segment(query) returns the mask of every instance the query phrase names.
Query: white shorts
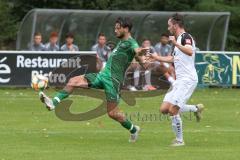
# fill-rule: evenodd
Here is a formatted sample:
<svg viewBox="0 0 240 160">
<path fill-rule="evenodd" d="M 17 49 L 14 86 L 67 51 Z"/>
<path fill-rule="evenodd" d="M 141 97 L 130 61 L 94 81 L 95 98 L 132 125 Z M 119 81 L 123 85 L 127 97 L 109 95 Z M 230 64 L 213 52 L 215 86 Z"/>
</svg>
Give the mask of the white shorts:
<svg viewBox="0 0 240 160">
<path fill-rule="evenodd" d="M 171 103 L 171 104 L 179 106 L 181 109 L 184 106 L 193 93 L 197 85 L 197 81 L 183 80 L 176 80 L 173 85 L 169 90 L 168 92 L 165 96 L 163 101 Z"/>
</svg>

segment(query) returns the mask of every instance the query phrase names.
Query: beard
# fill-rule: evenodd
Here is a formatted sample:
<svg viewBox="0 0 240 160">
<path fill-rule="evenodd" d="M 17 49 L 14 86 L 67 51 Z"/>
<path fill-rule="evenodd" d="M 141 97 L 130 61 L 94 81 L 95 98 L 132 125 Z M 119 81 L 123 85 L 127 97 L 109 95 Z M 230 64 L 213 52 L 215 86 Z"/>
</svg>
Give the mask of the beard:
<svg viewBox="0 0 240 160">
<path fill-rule="evenodd" d="M 169 36 L 174 36 L 175 35 L 174 31 L 169 31 Z"/>
<path fill-rule="evenodd" d="M 120 33 L 119 35 L 116 35 L 117 38 L 122 39 L 124 37 L 124 33 Z"/>
</svg>

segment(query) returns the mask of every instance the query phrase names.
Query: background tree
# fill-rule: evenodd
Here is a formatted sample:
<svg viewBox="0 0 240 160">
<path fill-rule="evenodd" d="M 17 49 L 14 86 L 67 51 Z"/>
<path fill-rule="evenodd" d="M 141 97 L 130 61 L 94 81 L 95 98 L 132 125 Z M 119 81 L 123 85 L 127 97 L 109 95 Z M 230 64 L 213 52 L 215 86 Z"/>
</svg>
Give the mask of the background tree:
<svg viewBox="0 0 240 160">
<path fill-rule="evenodd" d="M 1 49 L 5 49 L 12 48 L 14 45 L 13 41 L 14 42 L 16 38 L 17 29 L 16 20 L 12 15 L 11 12 L 11 8 L 8 4 L 3 1 L 0 1 L 0 26 L 1 30 L 0 35 L 0 47 Z"/>
<path fill-rule="evenodd" d="M 240 45 L 240 22 L 240 1 L 238 0 L 203 0 L 202 2 L 196 5 L 194 9 L 197 11 L 209 11 L 211 12 L 216 11 L 214 12 L 220 11 L 224 11 L 231 12 L 231 16 L 229 25 L 229 29 L 227 39 L 226 50 L 231 51 L 239 51 Z"/>
<path fill-rule="evenodd" d="M 44 8 L 67 9 L 87 9 L 110 10 L 139 10 L 162 11 L 231 11 L 231 16 L 229 28 L 229 33 L 227 39 L 227 43 L 226 50 L 233 51 L 239 50 L 240 42 L 240 29 L 239 31 L 240 23 L 240 9 L 239 11 L 240 4 L 240 0 L 131 0 L 133 1 L 125 0 L 62 0 L 0 0 L 0 26 L 3 31 L 0 34 L 0 44 L 1 48 L 6 48 L 14 49 L 12 44 L 16 41 L 16 35 L 18 26 L 22 19 L 28 11 L 34 8 Z"/>
</svg>

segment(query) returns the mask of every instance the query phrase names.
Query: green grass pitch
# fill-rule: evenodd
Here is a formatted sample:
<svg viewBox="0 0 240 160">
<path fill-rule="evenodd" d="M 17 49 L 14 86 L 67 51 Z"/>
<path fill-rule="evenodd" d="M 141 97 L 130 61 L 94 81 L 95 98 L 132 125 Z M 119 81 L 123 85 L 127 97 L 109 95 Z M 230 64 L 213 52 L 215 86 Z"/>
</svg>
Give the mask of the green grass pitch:
<svg viewBox="0 0 240 160">
<path fill-rule="evenodd" d="M 147 119 L 145 116 L 153 113 L 158 114 L 159 106 L 163 98 L 163 95 L 157 97 L 149 98 L 137 99 L 137 105 L 131 108 L 122 101 L 120 104 L 121 109 L 129 115 L 138 114 L 142 115 L 137 118 L 132 118 L 136 124 L 140 125 L 142 129 L 139 139 L 135 144 L 128 143 L 129 133 L 117 123 L 110 119 L 106 115 L 89 121 L 79 122 L 69 122 L 63 121 L 57 118 L 54 112 L 50 112 L 45 109 L 38 99 L 38 94 L 31 89 L 0 89 L 0 160 L 102 160 L 145 160 L 147 159 L 160 160 L 240 160 L 240 103 L 239 99 L 240 93 L 239 89 L 198 89 L 194 94 L 189 103 L 204 103 L 206 108 L 202 122 L 196 123 L 195 119 L 191 118 L 189 113 L 186 113 L 183 118 L 184 123 L 184 135 L 186 146 L 176 148 L 168 147 L 174 137 L 171 130 L 170 121 L 164 118 L 155 120 Z M 74 108 L 70 109 L 75 113 L 88 110 L 88 109 L 98 105 L 100 101 L 95 99 L 91 99 L 86 97 L 74 96 L 70 97 L 74 101 Z M 54 91 L 47 91 L 51 96 Z"/>
</svg>

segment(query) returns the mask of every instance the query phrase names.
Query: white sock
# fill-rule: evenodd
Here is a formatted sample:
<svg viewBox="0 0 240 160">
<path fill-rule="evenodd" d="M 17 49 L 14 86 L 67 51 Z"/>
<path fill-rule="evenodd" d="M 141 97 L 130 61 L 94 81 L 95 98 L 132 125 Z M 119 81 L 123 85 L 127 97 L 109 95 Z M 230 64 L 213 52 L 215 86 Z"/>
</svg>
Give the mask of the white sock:
<svg viewBox="0 0 240 160">
<path fill-rule="evenodd" d="M 183 142 L 183 136 L 182 121 L 180 115 L 178 114 L 179 115 L 171 116 L 172 122 L 172 127 L 174 132 L 176 136 L 176 140 L 179 141 Z"/>
<path fill-rule="evenodd" d="M 172 76 L 170 76 L 169 75 L 168 80 L 172 85 L 175 81 L 175 80 Z"/>
<path fill-rule="evenodd" d="M 140 71 L 139 70 L 135 70 L 134 73 L 133 78 L 134 76 L 134 86 L 138 86 L 139 85 Z"/>
<path fill-rule="evenodd" d="M 184 106 L 180 108 L 180 112 L 197 112 L 198 109 L 197 109 L 196 105 L 187 105 L 185 104 Z"/>
<path fill-rule="evenodd" d="M 146 70 L 144 74 L 145 74 L 145 80 L 147 85 L 151 85 L 151 70 Z"/>
</svg>

